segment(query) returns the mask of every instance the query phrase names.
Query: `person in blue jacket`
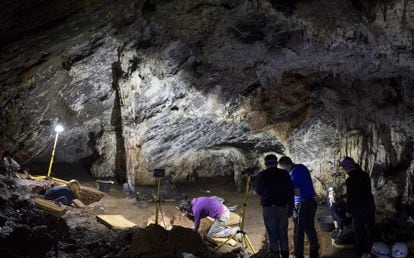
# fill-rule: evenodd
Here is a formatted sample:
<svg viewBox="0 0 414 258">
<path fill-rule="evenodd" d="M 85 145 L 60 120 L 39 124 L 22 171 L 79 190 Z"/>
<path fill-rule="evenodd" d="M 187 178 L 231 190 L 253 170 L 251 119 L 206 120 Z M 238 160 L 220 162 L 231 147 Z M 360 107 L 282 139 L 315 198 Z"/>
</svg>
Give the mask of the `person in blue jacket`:
<svg viewBox="0 0 414 258">
<path fill-rule="evenodd" d="M 315 191 L 309 170 L 303 164 L 294 164 L 290 158 L 286 156 L 279 158 L 279 167 L 289 172 L 294 186 L 294 200 L 295 206 L 293 211 L 294 229 L 294 240 L 295 258 L 304 258 L 304 235 L 306 232 L 310 246 L 310 258 L 319 258 L 318 248 L 318 240 L 314 224 L 314 220 L 317 207 L 317 203 L 315 199 Z"/>
<path fill-rule="evenodd" d="M 45 199 L 52 200 L 57 204 L 70 205 L 74 202 L 72 201 L 80 197 L 80 185 L 78 181 L 74 179 L 72 179 L 65 185 L 63 185 L 55 186 L 47 190 L 43 196 Z"/>
</svg>

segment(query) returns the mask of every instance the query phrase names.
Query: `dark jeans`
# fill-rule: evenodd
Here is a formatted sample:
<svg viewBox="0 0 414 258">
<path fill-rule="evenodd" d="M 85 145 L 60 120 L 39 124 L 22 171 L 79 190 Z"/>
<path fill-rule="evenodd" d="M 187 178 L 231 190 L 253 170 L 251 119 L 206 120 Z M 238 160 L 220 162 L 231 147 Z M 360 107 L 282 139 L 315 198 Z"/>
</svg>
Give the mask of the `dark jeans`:
<svg viewBox="0 0 414 258">
<path fill-rule="evenodd" d="M 332 212 L 332 214 L 333 220 L 337 222 L 339 231 L 344 229 L 344 226 L 349 226 L 350 224 L 350 219 L 348 218 L 345 217 L 347 216 L 340 214 L 342 215 L 337 214 L 336 212 Z"/>
<path fill-rule="evenodd" d="M 69 205 L 69 201 L 67 197 L 66 196 L 62 196 L 58 198 L 53 201 L 57 204 Z"/>
<path fill-rule="evenodd" d="M 282 206 L 278 207 L 263 207 L 263 217 L 268 236 L 270 252 L 276 253 L 280 253 L 284 256 L 288 257 L 289 253 L 288 240 L 288 206 Z"/>
<path fill-rule="evenodd" d="M 318 257 L 318 241 L 315 228 L 314 221 L 315 215 L 317 208 L 317 203 L 315 199 L 309 199 L 296 204 L 295 203 L 294 216 L 294 224 L 295 222 L 294 234 L 295 256 L 298 257 L 303 257 L 304 251 L 304 235 L 306 232 L 310 245 L 310 258 Z"/>
<path fill-rule="evenodd" d="M 366 242 L 368 236 L 367 231 L 368 230 L 371 237 L 374 237 L 376 233 L 375 218 L 375 206 L 374 204 L 352 209 L 352 224 L 354 232 L 354 250 L 357 255 L 360 255 L 369 250 Z"/>
</svg>

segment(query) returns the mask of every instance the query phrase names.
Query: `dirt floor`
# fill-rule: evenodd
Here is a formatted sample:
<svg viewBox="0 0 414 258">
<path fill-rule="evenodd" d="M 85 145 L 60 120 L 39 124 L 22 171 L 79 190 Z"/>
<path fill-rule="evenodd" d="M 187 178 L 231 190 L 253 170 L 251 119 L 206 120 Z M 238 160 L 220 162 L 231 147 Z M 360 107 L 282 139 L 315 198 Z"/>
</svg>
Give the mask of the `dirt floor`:
<svg viewBox="0 0 414 258">
<path fill-rule="evenodd" d="M 149 202 L 138 202 L 133 198 L 126 197 L 122 190 L 121 186 L 116 185 L 99 201 L 91 204 L 87 207 L 83 209 L 82 213 L 93 220 L 96 215 L 105 214 L 120 214 L 140 227 L 145 227 L 150 222 L 154 222 L 155 207 L 155 203 Z M 225 204 L 229 206 L 238 205 L 236 213 L 240 214 L 243 206 L 243 194 L 236 192 L 231 178 L 224 177 L 222 178 L 202 178 L 194 183 L 179 184 L 178 187 L 188 198 L 203 196 L 218 196 L 225 199 Z M 250 193 L 247 205 L 247 211 L 245 219 L 245 230 L 254 247 L 258 250 L 262 248 L 265 237 L 265 230 L 263 222 L 259 197 Z M 334 258 L 347 257 L 351 258 L 355 257 L 352 250 L 332 248 L 331 241 L 329 233 L 323 232 L 316 225 L 320 242 L 320 251 L 322 257 L 330 257 Z M 164 222 L 168 225 L 172 224 L 188 227 L 192 226 L 192 222 L 184 218 L 180 219 L 181 214 L 176 208 L 178 202 L 165 202 L 161 205 L 165 222 L 159 221 L 162 226 Z M 72 216 L 76 214 L 68 214 L 67 219 L 69 227 L 83 222 L 84 216 Z M 289 236 L 291 250 L 293 246 L 293 222 L 289 221 Z M 80 183 L 84 186 L 96 187 L 96 182 L 87 180 Z M 219 250 L 219 252 L 226 252 L 232 249 L 226 246 Z"/>
<path fill-rule="evenodd" d="M 87 223 L 91 227 L 102 228 L 106 227 L 96 221 L 96 215 L 107 214 L 121 214 L 127 219 L 141 227 L 145 227 L 150 223 L 154 221 L 155 207 L 155 202 L 138 202 L 135 198 L 127 197 L 122 191 L 122 186 L 118 185 L 113 185 L 110 191 L 104 194 L 103 198 L 81 209 L 70 209 L 63 218 L 65 219 L 69 227 L 75 228 Z M 224 198 L 227 206 L 238 206 L 236 213 L 240 214 L 243 206 L 243 193 L 237 193 L 231 177 L 218 177 L 214 178 L 200 178 L 197 182 L 177 184 L 177 188 L 189 198 L 204 196 L 218 196 Z M 262 248 L 265 240 L 265 230 L 262 218 L 262 213 L 258 195 L 249 194 L 247 206 L 247 211 L 245 219 L 245 232 L 258 252 Z M 350 258 L 356 257 L 351 249 L 332 247 L 330 234 L 320 230 L 317 224 L 316 225 L 320 246 L 320 257 L 343 258 L 345 257 Z M 161 203 L 162 210 L 161 225 L 165 224 L 167 228 L 173 225 L 188 227 L 192 227 L 192 222 L 182 215 L 176 208 L 178 202 L 172 201 Z M 88 176 L 83 175 L 78 177 L 72 173 L 67 174 L 60 174 L 60 178 L 67 179 L 78 178 L 83 186 L 96 190 L 96 183 L 94 179 Z M 290 249 L 293 250 L 293 222 L 289 220 L 289 229 Z M 231 250 L 229 246 L 225 246 L 218 251 L 223 253 Z M 327 211 L 322 207 L 318 210 L 318 214 L 325 215 Z M 208 226 L 206 219 L 202 225 L 202 234 L 205 233 L 204 227 Z"/>
</svg>

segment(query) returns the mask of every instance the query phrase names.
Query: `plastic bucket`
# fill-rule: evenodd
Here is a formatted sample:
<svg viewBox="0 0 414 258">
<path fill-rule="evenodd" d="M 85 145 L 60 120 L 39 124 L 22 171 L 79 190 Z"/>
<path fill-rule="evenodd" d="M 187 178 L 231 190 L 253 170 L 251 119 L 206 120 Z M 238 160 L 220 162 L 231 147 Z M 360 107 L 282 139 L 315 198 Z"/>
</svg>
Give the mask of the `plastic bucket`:
<svg viewBox="0 0 414 258">
<path fill-rule="evenodd" d="M 322 217 L 318 217 L 318 220 L 319 226 L 322 231 L 329 232 L 333 231 L 335 227 L 334 225 L 332 216 L 320 216 Z"/>
<path fill-rule="evenodd" d="M 109 192 L 109 191 L 111 187 L 114 183 L 114 181 L 108 180 L 96 180 L 97 185 L 97 189 L 100 191 L 105 192 Z"/>
</svg>

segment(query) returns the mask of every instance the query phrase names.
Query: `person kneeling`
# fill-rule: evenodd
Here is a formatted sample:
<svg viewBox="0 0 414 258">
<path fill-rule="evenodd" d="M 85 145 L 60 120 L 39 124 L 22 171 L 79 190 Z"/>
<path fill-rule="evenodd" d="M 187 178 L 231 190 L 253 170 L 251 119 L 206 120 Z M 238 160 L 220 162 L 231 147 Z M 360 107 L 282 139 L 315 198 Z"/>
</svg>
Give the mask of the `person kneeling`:
<svg viewBox="0 0 414 258">
<path fill-rule="evenodd" d="M 75 202 L 73 201 L 80 197 L 80 185 L 78 181 L 74 179 L 72 179 L 65 185 L 55 186 L 47 190 L 43 196 L 45 199 L 52 200 L 57 204 L 64 205 L 70 205 Z"/>
<path fill-rule="evenodd" d="M 221 200 L 216 197 L 201 197 L 197 198 L 193 198 L 190 202 L 190 200 L 184 200 L 180 202 L 179 207 L 180 211 L 190 214 L 194 215 L 194 225 L 193 230 L 198 231 L 200 224 L 201 219 L 208 216 L 214 218 L 214 222 L 207 234 L 208 237 L 223 238 L 229 237 L 233 235 L 238 231 L 238 227 L 231 228 L 227 227 L 227 222 L 230 217 L 230 212 L 228 208 L 219 201 Z"/>
<path fill-rule="evenodd" d="M 350 218 L 346 217 L 346 205 L 345 201 L 339 198 L 334 188 L 330 187 L 328 190 L 329 207 L 330 207 L 335 229 L 332 234 L 332 238 L 336 238 L 337 235 L 342 233 L 344 229 L 344 226 L 349 226 L 350 224 Z"/>
</svg>

